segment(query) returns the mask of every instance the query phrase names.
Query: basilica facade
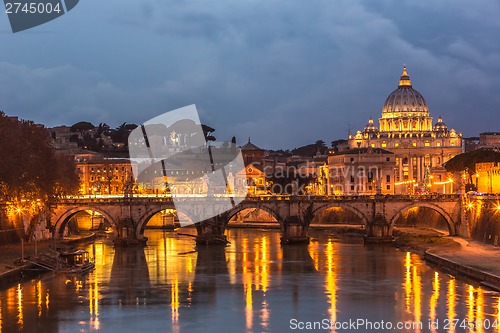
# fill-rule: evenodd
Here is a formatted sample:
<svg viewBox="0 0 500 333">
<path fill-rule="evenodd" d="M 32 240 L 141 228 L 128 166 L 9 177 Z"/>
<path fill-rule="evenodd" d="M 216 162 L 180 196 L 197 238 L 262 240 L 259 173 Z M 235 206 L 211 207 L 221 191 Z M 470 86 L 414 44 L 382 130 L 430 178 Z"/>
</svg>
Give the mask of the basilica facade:
<svg viewBox="0 0 500 333">
<path fill-rule="evenodd" d="M 398 87 L 388 96 L 383 106 L 377 127 L 371 117 L 363 130 L 349 135 L 347 143 L 342 149 L 376 148 L 386 150 L 393 153 L 395 158 L 395 164 L 392 177 L 385 176 L 384 181 L 391 180 L 391 191 L 395 194 L 442 193 L 457 192 L 461 179 L 455 179 L 447 173 L 443 165 L 448 160 L 462 152 L 462 134 L 447 126 L 440 115 L 435 123 L 429 112 L 429 108 L 424 98 L 417 90 L 413 88 L 405 66 L 400 78 Z M 384 187 L 385 191 L 389 187 Z"/>
</svg>

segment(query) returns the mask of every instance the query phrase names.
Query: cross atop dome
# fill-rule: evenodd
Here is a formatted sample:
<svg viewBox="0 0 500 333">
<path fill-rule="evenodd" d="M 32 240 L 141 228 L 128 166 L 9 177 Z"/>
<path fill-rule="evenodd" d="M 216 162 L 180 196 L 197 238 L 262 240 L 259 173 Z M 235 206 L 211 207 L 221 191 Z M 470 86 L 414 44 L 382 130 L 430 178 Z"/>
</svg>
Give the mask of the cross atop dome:
<svg viewBox="0 0 500 333">
<path fill-rule="evenodd" d="M 407 86 L 411 87 L 411 83 L 410 78 L 407 72 L 406 65 L 404 65 L 402 74 L 401 75 L 399 83 L 399 87 L 406 86 Z"/>
</svg>

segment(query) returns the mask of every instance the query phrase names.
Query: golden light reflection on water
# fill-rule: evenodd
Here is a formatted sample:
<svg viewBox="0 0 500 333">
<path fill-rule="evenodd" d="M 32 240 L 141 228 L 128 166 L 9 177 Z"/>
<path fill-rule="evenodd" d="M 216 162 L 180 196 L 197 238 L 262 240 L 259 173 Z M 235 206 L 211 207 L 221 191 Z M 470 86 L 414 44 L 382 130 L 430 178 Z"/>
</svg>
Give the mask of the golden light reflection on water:
<svg viewBox="0 0 500 333">
<path fill-rule="evenodd" d="M 410 252 L 406 252 L 405 260 L 404 264 L 405 268 L 404 287 L 405 291 L 405 303 L 406 307 L 405 308 L 407 312 L 410 312 L 411 306 L 412 287 L 411 282 L 412 282 L 411 277 L 411 269 L 412 265 L 411 260 L 411 254 Z"/>
<path fill-rule="evenodd" d="M 18 320 L 17 322 L 19 326 L 19 330 L 22 331 L 23 329 L 24 324 L 23 305 L 23 296 L 21 284 L 18 284 L 17 289 L 17 304 L 18 316 Z"/>
<path fill-rule="evenodd" d="M 418 266 L 414 265 L 412 269 L 412 275 L 413 273 L 412 279 L 413 283 L 412 283 L 414 294 L 414 322 L 418 323 L 421 322 L 422 318 L 422 290 L 421 277 L 418 271 Z M 415 331 L 420 332 L 421 330 L 419 326 Z M 416 260 L 419 261 L 419 259 Z"/>
<path fill-rule="evenodd" d="M 498 296 L 498 300 L 496 312 L 497 316 L 496 314 L 496 321 L 498 324 L 497 328 L 497 332 L 500 333 L 500 296 Z"/>
<path fill-rule="evenodd" d="M 481 333 L 485 332 L 485 328 L 484 325 L 485 321 L 484 304 L 484 293 L 483 288 L 479 287 L 475 289 L 476 299 L 475 305 L 476 310 L 474 323 L 477 324 L 481 323 L 479 324 L 481 325 L 475 325 L 477 333 Z"/>
<path fill-rule="evenodd" d="M 429 319 L 431 323 L 437 322 L 436 321 L 437 317 L 436 312 L 439 298 L 440 288 L 440 281 L 439 274 L 438 272 L 434 272 L 434 278 L 432 283 L 433 291 L 430 299 L 429 312 Z M 432 325 L 431 328 L 431 332 L 437 332 L 437 328 L 436 325 Z"/>
<path fill-rule="evenodd" d="M 247 282 L 244 286 L 245 296 L 245 310 L 246 328 L 248 332 L 252 332 L 253 322 L 253 301 L 252 288 L 252 284 L 251 282 Z"/>
<path fill-rule="evenodd" d="M 0 298 L 0 333 L 4 332 L 3 331 L 3 324 L 2 309 L 3 311 L 2 306 L 2 302 Z"/>
<path fill-rule="evenodd" d="M 270 265 L 272 258 L 274 261 L 276 257 L 271 258 L 271 243 L 277 240 L 264 235 L 254 240 L 250 243 L 248 236 L 240 239 L 236 239 L 234 244 L 230 250 L 226 252 L 229 260 L 228 265 L 228 271 L 230 275 L 230 282 L 233 284 L 238 283 L 238 269 L 241 269 L 242 289 L 245 302 L 245 325 L 248 332 L 252 331 L 253 325 L 259 325 L 263 329 L 269 327 L 269 321 L 271 314 L 267 297 L 271 276 Z M 258 312 L 258 317 L 254 317 L 254 310 Z M 255 322 L 255 318 L 259 319 L 258 323 Z M 273 255 L 278 255 L 274 252 Z"/>
<path fill-rule="evenodd" d="M 261 251 L 260 256 L 261 259 L 260 264 L 261 280 L 262 290 L 265 294 L 267 292 L 269 281 L 269 258 L 268 260 L 269 255 L 268 240 L 266 236 L 264 236 L 261 243 L 260 250 Z"/>
<path fill-rule="evenodd" d="M 89 285 L 88 293 L 89 309 L 89 323 L 90 327 L 94 330 L 100 330 L 99 311 L 99 291 L 98 280 L 95 278 L 94 282 Z"/>
<path fill-rule="evenodd" d="M 447 303 L 448 311 L 447 310 L 448 319 L 449 323 L 453 323 L 455 318 L 457 318 L 455 310 L 456 302 L 456 288 L 455 281 L 452 277 L 448 283 L 447 299 Z M 448 332 L 451 333 L 455 332 L 455 330 L 454 325 L 450 325 L 450 328 Z"/>
<path fill-rule="evenodd" d="M 404 280 L 405 304 L 405 311 L 413 317 L 411 321 L 417 323 L 422 322 L 422 298 L 423 294 L 420 268 L 423 264 L 418 255 L 407 252 L 406 251 L 404 263 L 405 271 Z M 430 314 L 432 314 L 433 308 L 435 309 L 435 305 L 432 304 L 433 300 L 431 295 L 429 307 Z M 415 332 L 421 332 L 421 327 L 416 325 Z M 436 298 L 436 303 L 439 296 L 439 291 L 436 293 L 434 289 L 434 294 Z"/>
<path fill-rule="evenodd" d="M 336 264 L 334 256 L 334 242 L 330 239 L 327 244 L 326 249 L 327 268 L 326 283 L 326 290 L 328 295 L 328 299 L 330 304 L 329 313 L 331 323 L 336 322 L 337 316 L 337 297 Z"/>
<path fill-rule="evenodd" d="M 172 329 L 173 327 L 172 332 L 179 332 L 179 309 L 180 305 L 179 294 L 179 279 L 176 275 L 172 283 L 171 290 L 171 313 Z"/>
<path fill-rule="evenodd" d="M 38 280 L 36 284 L 36 290 L 37 308 L 37 315 L 39 319 L 42 315 L 42 284 L 41 280 Z"/>
<path fill-rule="evenodd" d="M 319 263 L 320 265 L 319 254 L 319 243 L 317 242 L 315 242 L 309 245 L 309 253 L 313 261 L 315 270 L 318 271 L 319 271 L 320 268 Z"/>
</svg>

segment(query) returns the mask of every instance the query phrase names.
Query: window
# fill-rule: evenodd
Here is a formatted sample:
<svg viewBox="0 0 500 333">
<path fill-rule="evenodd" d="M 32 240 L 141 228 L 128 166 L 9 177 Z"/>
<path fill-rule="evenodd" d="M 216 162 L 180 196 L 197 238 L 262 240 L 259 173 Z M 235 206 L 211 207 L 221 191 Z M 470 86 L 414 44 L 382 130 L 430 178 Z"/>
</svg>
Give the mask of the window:
<svg viewBox="0 0 500 333">
<path fill-rule="evenodd" d="M 384 141 L 381 145 L 382 148 L 386 148 L 387 146 L 387 145 Z"/>
<path fill-rule="evenodd" d="M 441 145 L 440 141 L 439 143 L 438 141 L 436 144 L 437 147 L 440 147 Z"/>
<path fill-rule="evenodd" d="M 372 143 L 371 146 L 373 148 L 375 148 L 375 144 Z"/>
<path fill-rule="evenodd" d="M 351 175 L 350 178 L 350 180 L 353 184 L 354 182 L 354 176 Z"/>
<path fill-rule="evenodd" d="M 354 158 L 352 156 L 350 159 L 350 162 L 354 162 Z"/>
<path fill-rule="evenodd" d="M 353 184 L 351 187 L 351 191 L 354 191 L 355 187 Z"/>
<path fill-rule="evenodd" d="M 390 185 L 387 185 L 386 188 L 388 190 L 390 190 Z"/>
<path fill-rule="evenodd" d="M 386 162 L 390 162 L 390 158 L 388 156 L 386 159 Z"/>
<path fill-rule="evenodd" d="M 395 148 L 399 147 L 399 143 L 395 143 L 394 146 Z"/>
<path fill-rule="evenodd" d="M 389 183 L 390 183 L 390 177 L 391 179 L 390 175 L 386 175 L 386 182 Z"/>
<path fill-rule="evenodd" d="M 416 147 L 417 145 L 416 141 L 415 143 L 414 141 L 412 144 L 413 147 Z"/>
<path fill-rule="evenodd" d="M 430 142 L 427 140 L 424 144 L 425 147 L 429 147 L 430 146 Z"/>
</svg>

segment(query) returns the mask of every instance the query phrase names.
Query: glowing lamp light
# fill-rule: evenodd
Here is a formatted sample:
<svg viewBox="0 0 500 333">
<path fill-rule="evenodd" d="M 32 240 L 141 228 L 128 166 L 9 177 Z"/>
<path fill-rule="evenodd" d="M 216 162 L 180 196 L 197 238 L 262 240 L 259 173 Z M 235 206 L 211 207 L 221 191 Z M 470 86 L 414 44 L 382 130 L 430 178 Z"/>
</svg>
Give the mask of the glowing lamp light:
<svg viewBox="0 0 500 333">
<path fill-rule="evenodd" d="M 472 202 L 471 204 L 470 202 L 468 205 L 469 208 L 472 208 L 473 206 Z"/>
<path fill-rule="evenodd" d="M 16 211 L 17 213 L 21 213 L 22 209 L 21 211 L 21 208 L 17 208 Z"/>
</svg>

